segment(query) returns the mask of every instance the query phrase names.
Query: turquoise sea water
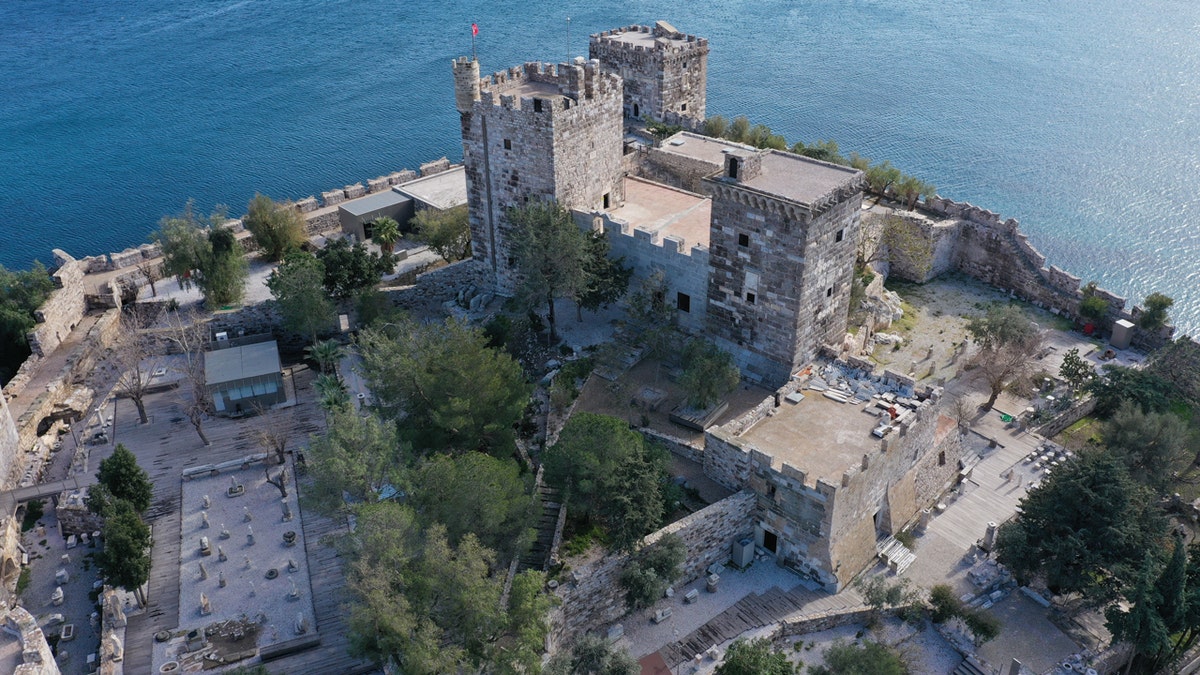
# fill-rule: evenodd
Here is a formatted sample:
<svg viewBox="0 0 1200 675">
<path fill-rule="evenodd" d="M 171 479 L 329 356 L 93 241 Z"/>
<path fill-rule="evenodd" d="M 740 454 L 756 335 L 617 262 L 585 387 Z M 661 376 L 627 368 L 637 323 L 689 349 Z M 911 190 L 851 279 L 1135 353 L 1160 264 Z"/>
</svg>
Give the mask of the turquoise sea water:
<svg viewBox="0 0 1200 675">
<path fill-rule="evenodd" d="M 709 114 L 746 114 L 794 140 L 836 139 L 844 150 L 891 162 L 938 185 L 940 194 L 1016 217 L 1051 262 L 1136 300 L 1157 289 L 1176 297 L 1176 322 L 1193 334 L 1200 329 L 1200 4 L 1190 0 L 1098 0 L 1084 4 L 1059 0 L 757 0 L 753 2 L 470 1 L 164 0 L 137 3 L 5 0 L 0 12 L 0 265 L 23 266 L 58 246 L 79 257 L 142 243 L 161 215 L 178 211 L 190 197 L 203 212 L 222 202 L 238 214 L 256 190 L 281 198 L 299 198 L 445 155 L 461 157 L 448 61 L 470 51 L 470 22 L 479 23 L 478 52 L 485 72 L 533 59 L 554 60 L 586 52 L 587 33 L 661 18 L 710 39 Z"/>
</svg>

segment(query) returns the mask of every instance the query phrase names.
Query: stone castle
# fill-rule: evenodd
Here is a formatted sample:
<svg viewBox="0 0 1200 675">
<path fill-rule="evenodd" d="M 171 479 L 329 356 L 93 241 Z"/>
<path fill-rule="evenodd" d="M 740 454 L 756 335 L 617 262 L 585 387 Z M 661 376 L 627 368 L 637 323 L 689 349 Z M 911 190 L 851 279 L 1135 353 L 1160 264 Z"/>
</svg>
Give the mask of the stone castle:
<svg viewBox="0 0 1200 675">
<path fill-rule="evenodd" d="M 734 354 L 748 377 L 774 387 L 782 385 L 825 344 L 839 342 L 845 332 L 863 186 L 862 172 L 784 152 L 764 150 L 683 133 L 657 147 L 625 140 L 643 118 L 694 128 L 704 121 L 708 43 L 659 21 L 654 27 L 632 26 L 591 36 L 590 58 L 562 64 L 530 63 L 480 79 L 478 62 L 461 57 L 453 63 L 457 109 L 460 114 L 474 256 L 491 267 L 499 291 L 512 290 L 514 277 L 509 210 L 532 201 L 555 201 L 572 211 L 583 226 L 643 234 L 649 242 L 669 241 L 678 253 L 689 243 L 696 253 L 671 280 L 671 295 L 684 327 L 706 335 Z M 671 266 L 636 254 L 629 256 L 639 273 Z"/>
</svg>

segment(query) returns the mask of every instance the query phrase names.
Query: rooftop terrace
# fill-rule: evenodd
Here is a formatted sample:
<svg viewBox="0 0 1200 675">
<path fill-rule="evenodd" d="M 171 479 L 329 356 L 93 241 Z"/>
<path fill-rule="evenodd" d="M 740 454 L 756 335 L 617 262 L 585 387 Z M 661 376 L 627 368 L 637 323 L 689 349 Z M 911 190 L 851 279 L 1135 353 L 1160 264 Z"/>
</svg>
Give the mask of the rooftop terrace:
<svg viewBox="0 0 1200 675">
<path fill-rule="evenodd" d="M 739 438 L 739 445 L 750 446 L 773 457 L 775 468 L 779 468 L 778 463 L 786 463 L 807 473 L 807 484 L 814 485 L 819 478 L 838 486 L 845 471 L 860 464 L 862 455 L 878 452 L 880 440 L 870 434 L 880 420 L 868 411 L 873 410 L 873 402 L 855 405 L 833 401 L 816 391 L 806 390 L 804 400 L 795 404 L 785 401 L 773 416 L 766 417 Z"/>
<path fill-rule="evenodd" d="M 459 166 L 446 171 L 417 179 L 392 188 L 397 192 L 411 197 L 434 208 L 447 209 L 467 203 L 467 193 L 465 167 Z"/>
<path fill-rule="evenodd" d="M 750 146 L 718 138 L 712 138 L 688 132 L 680 132 L 665 140 L 658 149 L 663 152 L 706 162 L 712 165 L 714 174 L 723 167 L 726 155 L 729 150 L 737 150 L 755 152 L 756 150 Z"/>
<path fill-rule="evenodd" d="M 624 179 L 625 201 L 622 205 L 609 211 L 610 217 L 627 223 L 633 228 L 639 228 L 655 234 L 659 240 L 667 236 L 680 237 L 684 242 L 684 251 L 695 245 L 708 246 L 711 211 L 711 199 L 685 191 L 637 178 L 629 177 Z"/>
<path fill-rule="evenodd" d="M 855 169 L 816 160 L 789 152 L 771 151 L 763 155 L 761 173 L 741 183 L 754 189 L 806 205 L 812 205 L 839 189 L 853 183 L 862 173 Z"/>
</svg>

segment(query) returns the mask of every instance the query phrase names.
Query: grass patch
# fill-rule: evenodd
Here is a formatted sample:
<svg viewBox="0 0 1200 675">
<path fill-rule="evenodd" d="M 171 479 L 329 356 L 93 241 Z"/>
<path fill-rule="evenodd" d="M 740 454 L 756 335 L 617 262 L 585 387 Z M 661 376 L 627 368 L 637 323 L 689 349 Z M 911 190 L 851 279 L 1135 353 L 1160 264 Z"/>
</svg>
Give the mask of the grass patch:
<svg viewBox="0 0 1200 675">
<path fill-rule="evenodd" d="M 565 557 L 573 557 L 585 553 L 595 544 L 605 545 L 607 542 L 607 535 L 599 525 L 592 525 L 590 529 L 575 534 L 564 542 L 562 546 L 562 552 Z"/>
<path fill-rule="evenodd" d="M 44 514 L 44 502 L 41 500 L 34 500 L 26 503 L 26 511 L 22 523 L 22 532 L 29 531 L 35 526 L 37 522 Z"/>
<path fill-rule="evenodd" d="M 1103 422 L 1097 418 L 1089 416 L 1081 419 L 1060 433 L 1054 440 L 1065 447 L 1076 450 L 1082 449 L 1089 446 L 1101 445 L 1103 443 L 1102 434 Z"/>
<path fill-rule="evenodd" d="M 17 583 L 16 590 L 16 595 L 21 595 L 31 582 L 31 569 L 27 567 L 21 570 Z"/>
<path fill-rule="evenodd" d="M 910 550 L 915 550 L 916 539 L 913 533 L 909 531 L 902 531 L 895 534 L 894 538 Z"/>
</svg>

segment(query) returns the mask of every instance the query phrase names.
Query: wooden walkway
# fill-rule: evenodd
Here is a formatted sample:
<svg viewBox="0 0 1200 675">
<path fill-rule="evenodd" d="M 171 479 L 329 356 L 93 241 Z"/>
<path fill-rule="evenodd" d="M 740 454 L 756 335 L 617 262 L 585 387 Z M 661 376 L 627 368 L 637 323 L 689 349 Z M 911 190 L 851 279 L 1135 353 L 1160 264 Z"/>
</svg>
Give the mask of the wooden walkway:
<svg viewBox="0 0 1200 675">
<path fill-rule="evenodd" d="M 749 631 L 787 620 L 795 620 L 818 614 L 860 609 L 865 606 L 860 596 L 852 590 L 847 589 L 836 595 L 829 595 L 822 592 L 809 590 L 800 584 L 789 591 L 783 591 L 776 585 L 763 593 L 748 595 L 688 635 L 658 651 L 672 668 L 686 662 L 691 662 L 695 656 Z"/>
</svg>

